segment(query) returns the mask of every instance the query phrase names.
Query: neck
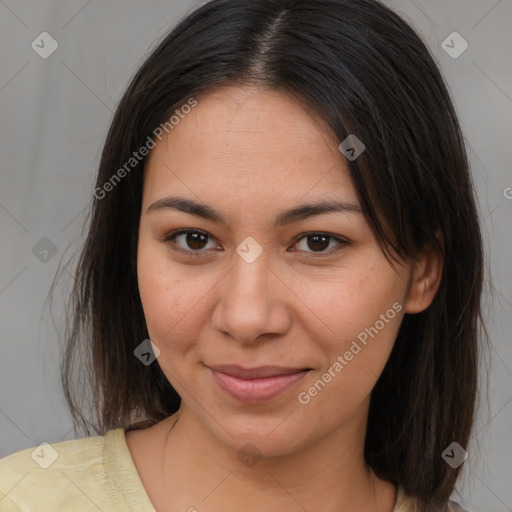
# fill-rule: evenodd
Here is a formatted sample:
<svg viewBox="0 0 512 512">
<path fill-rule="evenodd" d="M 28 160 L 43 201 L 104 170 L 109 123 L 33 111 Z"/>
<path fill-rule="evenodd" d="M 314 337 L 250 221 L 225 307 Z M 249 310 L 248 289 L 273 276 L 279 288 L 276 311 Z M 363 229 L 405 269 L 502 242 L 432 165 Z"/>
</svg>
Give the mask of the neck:
<svg viewBox="0 0 512 512">
<path fill-rule="evenodd" d="M 283 455 L 269 457 L 259 453 L 244 455 L 238 450 L 219 441 L 186 406 L 182 405 L 180 412 L 165 420 L 167 432 L 165 436 L 161 458 L 162 484 L 175 510 L 223 512 L 244 508 L 248 512 L 266 510 L 322 510 L 328 512 L 352 511 L 363 512 L 392 512 L 396 498 L 396 490 L 391 484 L 377 478 L 365 463 L 363 453 L 365 432 L 361 420 L 365 426 L 367 412 L 360 418 L 354 418 L 315 443 Z"/>
</svg>

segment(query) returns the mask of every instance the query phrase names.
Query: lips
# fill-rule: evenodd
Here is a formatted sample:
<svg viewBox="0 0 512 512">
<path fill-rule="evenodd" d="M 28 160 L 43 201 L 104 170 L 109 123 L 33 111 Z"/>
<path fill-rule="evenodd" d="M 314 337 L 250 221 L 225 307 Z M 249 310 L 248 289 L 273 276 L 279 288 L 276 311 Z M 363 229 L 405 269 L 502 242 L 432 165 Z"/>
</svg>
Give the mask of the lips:
<svg viewBox="0 0 512 512">
<path fill-rule="evenodd" d="M 239 366 L 233 365 L 222 365 L 218 366 L 214 366 L 210 367 L 212 370 L 243 379 L 251 380 L 293 374 L 309 369 L 307 368 L 290 368 L 274 366 L 266 366 L 250 369 L 245 369 Z"/>
<path fill-rule="evenodd" d="M 233 398 L 245 403 L 258 403 L 269 400 L 287 390 L 303 379 L 310 369 L 308 368 L 296 368 L 272 366 L 264 366 L 256 368 L 247 369 L 234 365 L 219 365 L 221 366 L 209 367 L 210 372 L 220 388 L 230 394 Z"/>
</svg>

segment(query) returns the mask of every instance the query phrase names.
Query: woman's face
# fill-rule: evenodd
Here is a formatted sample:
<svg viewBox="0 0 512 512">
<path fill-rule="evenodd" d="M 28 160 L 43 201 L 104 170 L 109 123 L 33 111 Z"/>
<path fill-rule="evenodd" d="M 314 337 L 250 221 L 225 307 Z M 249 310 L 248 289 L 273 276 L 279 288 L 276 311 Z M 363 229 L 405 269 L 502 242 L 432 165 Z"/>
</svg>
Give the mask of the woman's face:
<svg viewBox="0 0 512 512">
<path fill-rule="evenodd" d="M 370 393 L 387 360 L 407 306 L 410 265 L 392 269 L 380 249 L 362 213 L 343 158 L 325 125 L 311 117 L 294 98 L 254 87 L 223 87 L 198 99 L 195 107 L 181 111 L 180 119 L 151 152 L 146 165 L 138 249 L 138 279 L 141 298 L 151 340 L 161 351 L 157 362 L 196 420 L 220 441 L 236 449 L 251 441 L 264 455 L 292 453 L 344 428 L 364 433 Z M 336 208 L 310 207 L 326 202 L 338 204 Z M 243 372 L 264 367 L 279 367 L 257 373 Z M 186 229 L 190 234 L 173 234 Z"/>
</svg>

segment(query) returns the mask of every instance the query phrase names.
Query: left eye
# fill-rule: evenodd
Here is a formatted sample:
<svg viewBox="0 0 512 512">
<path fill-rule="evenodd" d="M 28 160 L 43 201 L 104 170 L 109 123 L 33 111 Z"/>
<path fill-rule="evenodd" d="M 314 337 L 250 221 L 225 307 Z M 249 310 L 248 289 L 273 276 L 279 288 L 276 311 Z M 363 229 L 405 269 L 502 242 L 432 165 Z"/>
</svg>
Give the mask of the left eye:
<svg viewBox="0 0 512 512">
<path fill-rule="evenodd" d="M 294 244 L 299 247 L 302 242 L 303 246 L 298 249 L 307 252 L 311 252 L 306 249 L 310 249 L 312 253 L 331 253 L 340 249 L 342 245 L 348 244 L 348 242 L 338 237 L 332 235 L 321 233 L 311 233 L 303 236 Z M 327 251 L 333 241 L 337 243 L 337 247 L 333 250 Z"/>
</svg>

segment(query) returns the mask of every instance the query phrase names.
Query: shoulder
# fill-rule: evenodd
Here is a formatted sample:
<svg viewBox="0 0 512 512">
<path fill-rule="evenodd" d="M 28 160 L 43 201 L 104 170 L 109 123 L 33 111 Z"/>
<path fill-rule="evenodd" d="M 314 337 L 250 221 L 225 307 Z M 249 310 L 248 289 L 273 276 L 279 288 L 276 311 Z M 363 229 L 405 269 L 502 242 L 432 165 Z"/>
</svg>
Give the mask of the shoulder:
<svg viewBox="0 0 512 512">
<path fill-rule="evenodd" d="M 42 443 L 36 447 L 27 448 L 6 457 L 0 460 L 0 471 L 2 475 L 8 472 L 22 472 L 43 471 L 48 474 L 72 467 L 76 467 L 77 463 L 84 462 L 89 465 L 92 458 L 97 458 L 102 456 L 102 450 L 105 438 L 101 436 L 70 440 L 53 443 Z"/>
<path fill-rule="evenodd" d="M 117 506 L 124 507 L 125 503 L 121 493 L 117 492 L 116 486 L 110 473 L 120 465 L 127 454 L 123 452 L 124 434 L 123 428 L 106 432 L 106 435 L 59 442 L 50 444 L 43 443 L 36 447 L 23 450 L 6 457 L 0 460 L 0 511 L 11 512 L 37 510 L 41 512 L 72 509 L 77 512 L 98 508 L 104 510 Z"/>
<path fill-rule="evenodd" d="M 393 512 L 418 512 L 419 510 L 423 510 L 418 499 L 411 495 L 406 494 L 403 488 L 399 486 L 397 497 L 397 502 Z M 449 501 L 445 506 L 430 508 L 433 512 L 471 512 L 453 501 Z"/>
<path fill-rule="evenodd" d="M 458 504 L 456 502 L 450 501 L 448 505 L 448 512 L 470 512 L 470 511 L 464 508 L 463 508 Z"/>
</svg>

